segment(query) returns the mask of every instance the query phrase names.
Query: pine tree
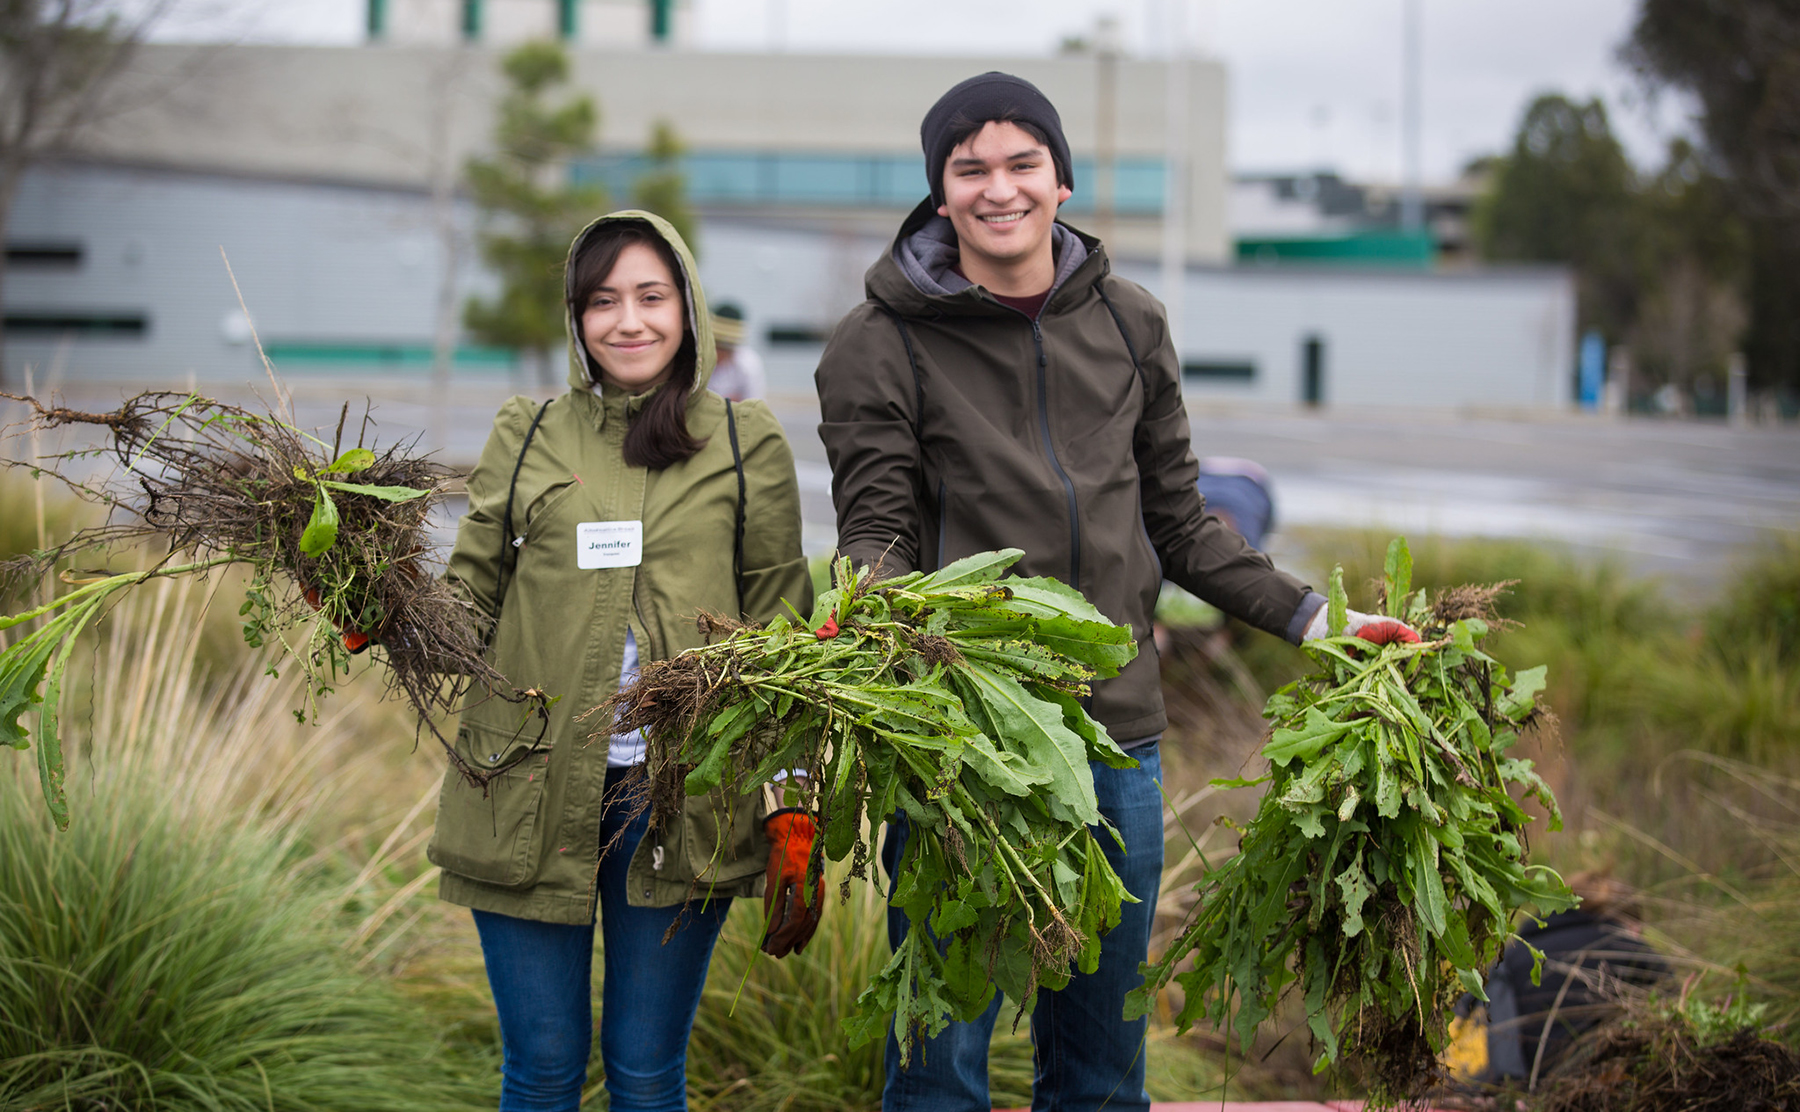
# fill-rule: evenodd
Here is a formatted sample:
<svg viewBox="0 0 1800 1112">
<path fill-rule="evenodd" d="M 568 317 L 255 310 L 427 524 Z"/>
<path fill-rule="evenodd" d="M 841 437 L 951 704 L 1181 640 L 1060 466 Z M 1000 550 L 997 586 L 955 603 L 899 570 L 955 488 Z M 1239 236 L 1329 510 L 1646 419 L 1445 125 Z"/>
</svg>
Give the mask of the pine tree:
<svg viewBox="0 0 1800 1112">
<path fill-rule="evenodd" d="M 679 168 L 679 159 L 685 150 L 676 132 L 667 121 L 659 120 L 654 125 L 650 143 L 645 153 L 649 169 L 633 182 L 633 201 L 635 206 L 667 219 L 676 229 L 698 258 L 697 217 L 686 197 L 686 180 Z"/>
<path fill-rule="evenodd" d="M 483 213 L 485 226 L 479 240 L 483 261 L 501 277 L 502 289 L 495 299 L 471 298 L 464 307 L 464 327 L 481 342 L 520 349 L 542 381 L 552 382 L 550 353 L 566 343 L 563 266 L 569 243 L 587 222 L 608 210 L 606 191 L 601 186 L 568 181 L 569 161 L 591 150 L 600 112 L 591 95 L 575 94 L 553 105 L 549 97 L 569 81 L 569 58 L 555 43 L 532 42 L 515 49 L 501 61 L 510 88 L 500 102 L 493 158 L 470 160 L 465 171 L 471 194 Z"/>
</svg>

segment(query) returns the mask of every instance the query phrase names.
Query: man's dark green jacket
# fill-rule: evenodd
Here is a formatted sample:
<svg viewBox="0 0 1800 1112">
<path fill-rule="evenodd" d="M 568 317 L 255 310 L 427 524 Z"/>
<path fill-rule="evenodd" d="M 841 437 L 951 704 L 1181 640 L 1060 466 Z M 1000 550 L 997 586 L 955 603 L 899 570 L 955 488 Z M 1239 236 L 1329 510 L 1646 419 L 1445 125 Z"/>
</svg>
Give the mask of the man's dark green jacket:
<svg viewBox="0 0 1800 1112">
<path fill-rule="evenodd" d="M 908 218 L 890 251 L 866 273 L 866 299 L 836 326 L 816 373 L 843 555 L 893 574 L 934 569 L 973 552 L 1016 546 L 1026 553 L 1014 572 L 1055 577 L 1076 587 L 1113 621 L 1130 624 L 1143 652 L 1116 678 L 1096 683 L 1092 713 L 1123 744 L 1158 735 L 1166 725 L 1150 622 L 1164 578 L 1253 625 L 1296 642 L 1320 599 L 1202 507 L 1177 362 L 1161 305 L 1142 288 L 1113 274 L 1099 242 L 1060 224 L 1054 232 L 1058 281 L 1035 322 L 954 273 L 954 232 L 925 203 Z"/>
</svg>

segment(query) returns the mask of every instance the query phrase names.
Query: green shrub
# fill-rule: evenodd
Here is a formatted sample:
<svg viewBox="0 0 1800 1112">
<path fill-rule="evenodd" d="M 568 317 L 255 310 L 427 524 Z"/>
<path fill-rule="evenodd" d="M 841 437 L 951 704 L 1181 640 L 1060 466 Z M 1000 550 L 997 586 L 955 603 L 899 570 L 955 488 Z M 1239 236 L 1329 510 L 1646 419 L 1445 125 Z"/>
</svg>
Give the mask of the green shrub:
<svg viewBox="0 0 1800 1112">
<path fill-rule="evenodd" d="M 828 901 L 817 933 L 804 952 L 777 960 L 760 953 L 762 901 L 741 899 L 733 909 L 717 944 L 689 1050 L 689 1090 L 693 1109 L 741 1112 L 841 1112 L 879 1109 L 884 1076 L 882 1042 L 850 1050 L 839 1022 L 854 1011 L 854 1000 L 891 956 L 886 934 L 885 899 L 874 883 L 852 879 L 848 901 L 839 902 L 836 872 L 828 879 Z M 997 1108 L 1029 1105 L 1032 1075 L 1031 1048 L 1023 1022 L 1017 1035 L 1010 1032 L 1011 1006 L 1005 1008 L 990 1051 L 990 1083 Z"/>
<path fill-rule="evenodd" d="M 299 727 L 290 717 L 294 686 L 248 670 L 215 685 L 192 672 L 192 608 L 152 609 L 128 601 L 116 616 L 111 648 L 97 653 L 98 686 L 83 730 L 71 730 L 70 794 L 76 817 L 67 833 L 56 834 L 41 804 L 31 752 L 0 755 L 0 1106 L 9 1109 L 309 1110 L 442 1109 L 478 1106 L 444 1066 L 433 1031 L 387 985 L 360 974 L 330 879 L 304 852 L 303 832 L 342 774 L 327 759 L 354 747 L 347 732 Z"/>
<path fill-rule="evenodd" d="M 1800 531 L 1786 532 L 1753 549 L 1734 562 L 1725 597 L 1709 616 L 1708 631 L 1716 644 L 1728 648 L 1743 642 L 1771 642 L 1779 656 L 1791 666 L 1800 658 Z"/>
</svg>

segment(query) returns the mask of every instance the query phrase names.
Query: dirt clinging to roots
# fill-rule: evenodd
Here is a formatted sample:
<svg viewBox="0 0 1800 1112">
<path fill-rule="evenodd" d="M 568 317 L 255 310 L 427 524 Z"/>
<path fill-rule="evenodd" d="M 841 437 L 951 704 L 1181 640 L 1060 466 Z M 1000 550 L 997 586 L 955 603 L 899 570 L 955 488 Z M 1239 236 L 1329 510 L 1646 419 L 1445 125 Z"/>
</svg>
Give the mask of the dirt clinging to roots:
<svg viewBox="0 0 1800 1112">
<path fill-rule="evenodd" d="M 39 577 L 77 554 L 88 560 L 145 541 L 168 553 L 187 552 L 201 559 L 223 557 L 250 565 L 255 577 L 245 608 L 248 641 L 258 643 L 256 630 L 306 622 L 319 610 L 344 630 L 366 633 L 386 667 L 380 670 L 391 691 L 403 695 L 435 735 L 432 718 L 455 710 L 471 690 L 530 703 L 485 661 L 484 625 L 476 608 L 419 564 L 429 542 L 426 519 L 442 500 L 455 473 L 400 442 L 359 457 L 354 471 L 329 471 L 348 449 L 362 447 L 370 424 L 367 412 L 354 429 L 354 443 L 344 443 L 347 405 L 329 444 L 274 416 L 181 392 L 144 392 L 110 413 L 88 413 L 8 395 L 31 406 L 39 428 L 86 424 L 106 429 L 108 444 L 32 464 L 61 479 L 80 496 L 110 509 L 110 523 L 83 531 L 52 550 L 20 558 L 3 570 L 11 578 Z M 338 516 L 337 540 L 316 557 L 302 552 L 301 541 L 314 514 L 321 478 L 362 486 L 423 491 L 399 501 L 334 488 L 328 493 Z M 118 465 L 117 478 L 95 483 L 84 457 L 108 456 Z M 492 774 L 466 766 L 445 743 L 452 759 L 471 780 L 484 781 Z"/>
</svg>

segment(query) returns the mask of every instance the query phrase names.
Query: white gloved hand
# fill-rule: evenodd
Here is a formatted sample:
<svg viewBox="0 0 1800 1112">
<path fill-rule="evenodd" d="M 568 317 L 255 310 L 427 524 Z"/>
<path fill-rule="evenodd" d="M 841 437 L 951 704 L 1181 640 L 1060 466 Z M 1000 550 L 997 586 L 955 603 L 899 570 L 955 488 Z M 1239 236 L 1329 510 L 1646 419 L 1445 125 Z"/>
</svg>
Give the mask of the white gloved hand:
<svg viewBox="0 0 1800 1112">
<path fill-rule="evenodd" d="M 1420 635 L 1403 621 L 1383 616 L 1367 614 L 1353 610 L 1346 610 L 1345 635 L 1356 636 L 1375 644 L 1386 644 L 1399 642 L 1414 643 L 1420 641 Z M 1302 641 L 1328 637 L 1328 618 L 1329 606 L 1321 606 L 1311 619 L 1303 633 Z"/>
</svg>

